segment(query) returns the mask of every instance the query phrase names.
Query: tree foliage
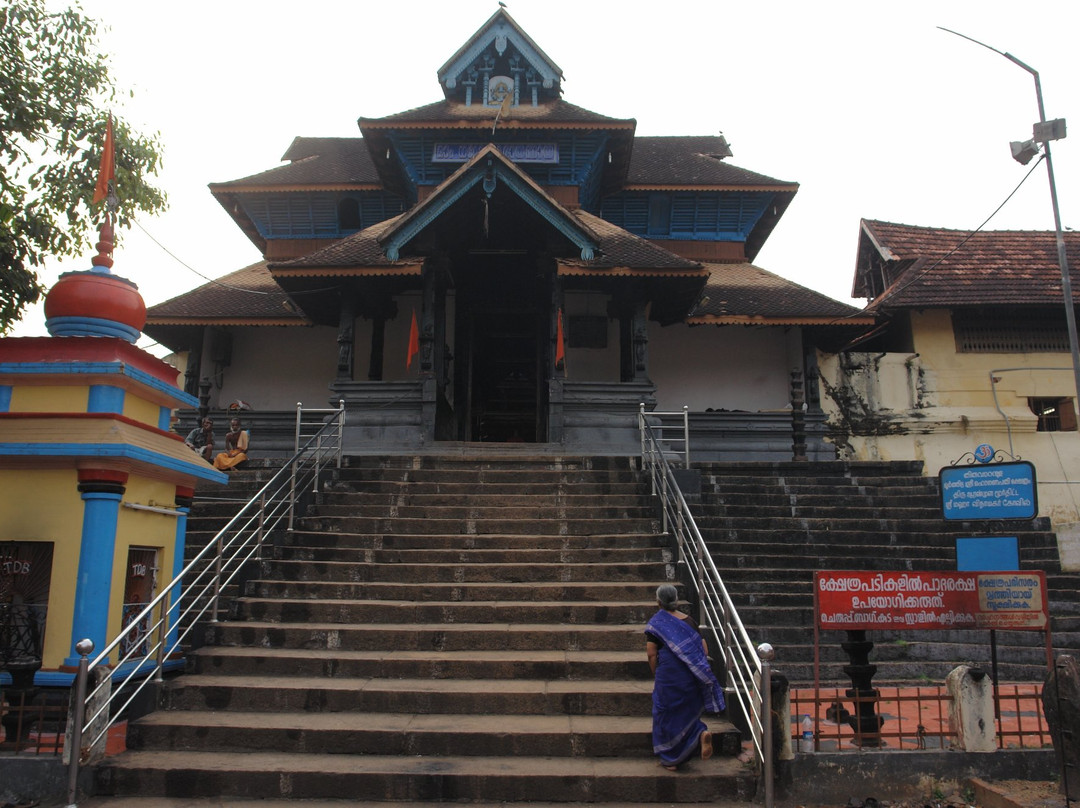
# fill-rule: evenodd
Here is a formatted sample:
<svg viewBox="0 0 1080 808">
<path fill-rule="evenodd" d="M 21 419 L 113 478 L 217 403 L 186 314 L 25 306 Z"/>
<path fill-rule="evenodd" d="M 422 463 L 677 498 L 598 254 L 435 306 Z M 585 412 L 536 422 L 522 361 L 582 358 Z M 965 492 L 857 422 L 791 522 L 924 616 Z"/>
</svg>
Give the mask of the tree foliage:
<svg viewBox="0 0 1080 808">
<path fill-rule="evenodd" d="M 0 334 L 4 333 L 43 292 L 36 269 L 49 257 L 70 257 L 84 252 L 95 239 L 105 203 L 91 206 L 110 108 L 117 102 L 117 91 L 110 78 L 108 57 L 98 51 L 98 22 L 87 17 L 77 7 L 55 12 L 47 10 L 44 0 L 3 0 L 0 4 Z M 143 136 L 114 116 L 117 208 L 115 218 L 122 225 L 129 225 L 136 212 L 155 213 L 165 208 L 165 194 L 145 180 L 160 169 L 159 135 Z"/>
</svg>

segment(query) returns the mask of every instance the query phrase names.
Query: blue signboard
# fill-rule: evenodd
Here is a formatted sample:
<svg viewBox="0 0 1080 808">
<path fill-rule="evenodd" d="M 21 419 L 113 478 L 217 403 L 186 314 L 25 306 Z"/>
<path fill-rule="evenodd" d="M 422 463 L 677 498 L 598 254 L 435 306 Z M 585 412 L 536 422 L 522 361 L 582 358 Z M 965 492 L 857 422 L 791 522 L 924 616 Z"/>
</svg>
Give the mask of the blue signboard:
<svg viewBox="0 0 1080 808">
<path fill-rule="evenodd" d="M 956 539 L 957 571 L 1010 571 L 1019 570 L 1019 558 L 1018 537 L 973 537 Z"/>
<path fill-rule="evenodd" d="M 1024 461 L 944 468 L 938 473 L 942 500 L 943 517 L 948 520 L 967 520 L 1033 519 L 1038 513 L 1035 469 L 1031 463 Z"/>
<path fill-rule="evenodd" d="M 557 165 L 559 161 L 559 153 L 558 144 L 554 142 L 498 143 L 496 147 L 513 163 L 537 163 Z M 487 144 L 483 143 L 446 143 L 441 142 L 434 144 L 432 163 L 464 163 L 471 159 Z"/>
</svg>

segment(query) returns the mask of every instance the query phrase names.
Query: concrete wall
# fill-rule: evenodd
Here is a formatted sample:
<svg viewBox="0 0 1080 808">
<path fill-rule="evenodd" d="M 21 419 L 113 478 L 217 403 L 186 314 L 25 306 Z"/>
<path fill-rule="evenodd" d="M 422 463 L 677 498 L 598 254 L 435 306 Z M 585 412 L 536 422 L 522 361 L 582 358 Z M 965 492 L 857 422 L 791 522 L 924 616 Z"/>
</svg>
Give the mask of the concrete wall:
<svg viewBox="0 0 1080 808">
<path fill-rule="evenodd" d="M 790 407 L 790 370 L 801 366 L 799 330 L 774 327 L 751 328 L 739 326 L 695 326 L 675 325 L 663 327 L 650 322 L 649 335 L 649 375 L 657 387 L 658 410 L 679 411 L 685 404 L 692 411 L 711 409 L 742 410 L 751 412 L 784 410 Z"/>
</svg>

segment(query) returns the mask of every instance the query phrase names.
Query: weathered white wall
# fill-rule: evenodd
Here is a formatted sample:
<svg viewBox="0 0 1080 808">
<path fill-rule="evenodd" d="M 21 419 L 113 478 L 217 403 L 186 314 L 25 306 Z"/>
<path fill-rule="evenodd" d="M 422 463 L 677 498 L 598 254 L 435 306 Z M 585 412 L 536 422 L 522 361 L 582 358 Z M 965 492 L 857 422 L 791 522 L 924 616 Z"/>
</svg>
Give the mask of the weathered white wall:
<svg viewBox="0 0 1080 808">
<path fill-rule="evenodd" d="M 327 385 L 335 378 L 337 358 L 336 328 L 317 326 L 313 327 L 254 327 L 233 329 L 231 365 L 222 374 L 220 387 L 215 383 L 210 405 L 224 407 L 237 398 L 249 402 L 255 410 L 293 409 L 298 401 L 309 407 L 320 408 L 328 406 L 330 393 Z"/>
<path fill-rule="evenodd" d="M 691 412 L 712 409 L 742 410 L 751 412 L 786 409 L 790 404 L 790 371 L 799 364 L 799 330 L 776 327 L 696 326 L 676 325 L 665 327 L 650 322 L 649 339 L 649 376 L 657 386 L 658 410 L 676 411 L 687 405 Z"/>
<path fill-rule="evenodd" d="M 1036 432 L 1037 419 L 1028 406 L 1028 397 L 1069 397 L 1074 395 L 1071 367 L 1067 353 L 957 353 L 948 311 L 929 311 L 910 315 L 916 353 L 858 353 L 819 356 L 822 382 L 822 408 L 840 432 L 853 431 L 855 435 L 839 446 L 841 457 L 858 460 L 918 460 L 924 462 L 924 474 L 934 475 L 984 442 L 1034 464 L 1036 469 L 1040 515 L 1049 517 L 1058 532 L 1063 558 L 1074 569 L 1080 562 L 1080 554 L 1070 545 L 1080 531 L 1080 432 Z"/>
</svg>

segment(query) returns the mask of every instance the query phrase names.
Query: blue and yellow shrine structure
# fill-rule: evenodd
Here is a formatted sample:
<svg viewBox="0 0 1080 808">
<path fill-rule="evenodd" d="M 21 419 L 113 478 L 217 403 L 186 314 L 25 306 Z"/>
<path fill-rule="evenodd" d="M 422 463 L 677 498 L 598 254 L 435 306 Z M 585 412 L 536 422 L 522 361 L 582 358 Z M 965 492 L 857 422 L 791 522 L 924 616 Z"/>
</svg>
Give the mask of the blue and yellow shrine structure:
<svg viewBox="0 0 1080 808">
<path fill-rule="evenodd" d="M 35 686 L 70 686 L 79 658 L 74 645 L 87 637 L 101 650 L 182 569 L 187 516 L 198 481 L 227 482 L 227 477 L 190 450 L 170 428 L 173 410 L 199 404 L 177 386 L 177 369 L 136 346 L 145 318 L 145 305 L 134 283 L 111 273 L 112 229 L 105 224 L 91 270 L 64 274 L 46 296 L 47 337 L 0 338 L 0 683 L 8 681 L 9 671 L 36 666 Z"/>
</svg>

